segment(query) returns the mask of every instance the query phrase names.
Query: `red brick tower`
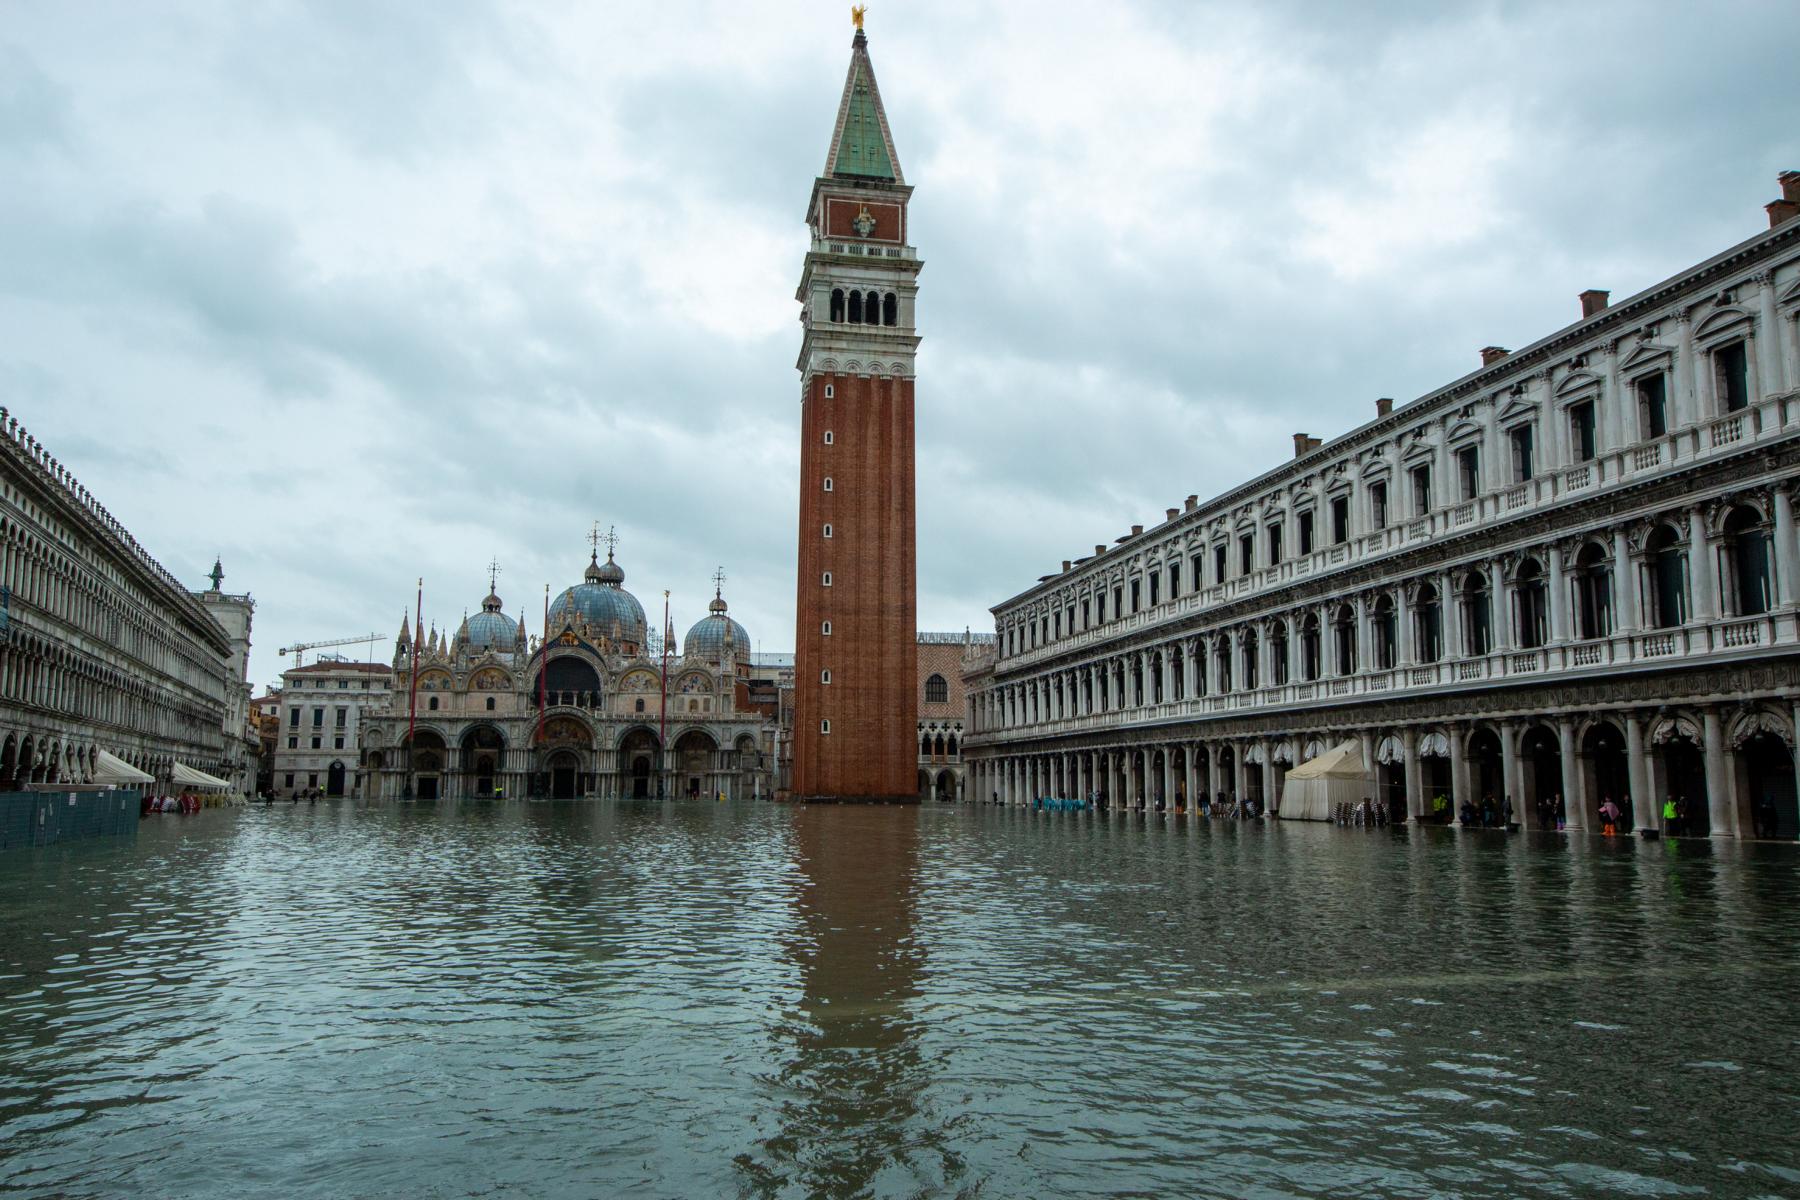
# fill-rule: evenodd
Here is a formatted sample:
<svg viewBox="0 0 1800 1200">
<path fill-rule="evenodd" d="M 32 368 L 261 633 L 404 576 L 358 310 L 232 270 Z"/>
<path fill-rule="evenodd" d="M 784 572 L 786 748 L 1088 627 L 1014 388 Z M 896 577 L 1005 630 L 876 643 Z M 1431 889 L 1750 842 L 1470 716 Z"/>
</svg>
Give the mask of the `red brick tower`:
<svg viewBox="0 0 1800 1200">
<path fill-rule="evenodd" d="M 905 184 L 868 54 L 866 37 L 859 26 L 823 174 L 815 181 L 806 218 L 813 237 L 796 297 L 803 305 L 801 454 L 794 732 L 791 789 L 795 799 L 916 803 L 916 711 L 914 423 L 915 300 L 920 262 L 907 240 L 907 207 L 911 189 Z"/>
</svg>

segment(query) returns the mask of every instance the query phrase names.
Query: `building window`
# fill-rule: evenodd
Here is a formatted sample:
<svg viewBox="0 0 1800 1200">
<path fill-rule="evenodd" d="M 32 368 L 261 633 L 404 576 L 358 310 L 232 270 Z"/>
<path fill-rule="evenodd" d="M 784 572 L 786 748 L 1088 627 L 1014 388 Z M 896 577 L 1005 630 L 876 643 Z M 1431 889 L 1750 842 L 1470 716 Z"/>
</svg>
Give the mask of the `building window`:
<svg viewBox="0 0 1800 1200">
<path fill-rule="evenodd" d="M 1749 392 L 1747 343 L 1741 340 L 1716 350 L 1713 355 L 1718 397 L 1725 412 L 1741 411 L 1749 406 Z"/>
<path fill-rule="evenodd" d="M 1651 577 L 1652 622 L 1656 628 L 1673 628 L 1684 624 L 1688 618 L 1687 575 L 1686 555 L 1674 527 L 1663 525 L 1653 532 L 1646 544 L 1646 557 L 1650 565 Z"/>
<path fill-rule="evenodd" d="M 489 696 L 486 700 L 485 706 L 487 711 L 495 711 L 496 707 L 496 701 L 495 697 Z"/>
<path fill-rule="evenodd" d="M 1384 529 L 1388 523 L 1387 486 L 1385 482 L 1373 482 L 1369 487 L 1372 525 L 1376 529 Z"/>
<path fill-rule="evenodd" d="M 822 586 L 827 587 L 832 586 L 832 574 L 829 570 L 822 573 Z"/>
<path fill-rule="evenodd" d="M 825 523 L 823 526 L 823 537 L 829 539 L 833 537 L 833 526 L 829 523 Z"/>
<path fill-rule="evenodd" d="M 933 673 L 927 680 L 925 684 L 925 700 L 929 703 L 945 703 L 948 699 L 947 680 L 940 674 Z"/>
<path fill-rule="evenodd" d="M 428 699 L 428 710 L 435 711 L 439 708 L 439 697 L 433 696 Z"/>
<path fill-rule="evenodd" d="M 321 707 L 314 707 L 312 715 L 312 724 L 314 728 L 321 728 L 323 724 L 324 709 Z"/>
<path fill-rule="evenodd" d="M 1278 521 L 1268 525 L 1266 529 L 1266 540 L 1268 548 L 1268 565 L 1275 565 L 1283 559 L 1283 525 Z"/>
<path fill-rule="evenodd" d="M 1131 611 L 1135 613 L 1141 610 L 1141 580 L 1134 578 L 1131 582 Z"/>
<path fill-rule="evenodd" d="M 349 680 L 339 680 L 338 684 L 339 690 L 347 690 L 349 687 Z"/>
<path fill-rule="evenodd" d="M 1419 661 L 1430 663 L 1438 662 L 1442 654 L 1442 613 L 1438 592 L 1434 586 L 1426 584 L 1420 590 L 1415 611 L 1417 635 L 1416 650 Z"/>
<path fill-rule="evenodd" d="M 1589 462 L 1595 457 L 1596 445 L 1595 406 L 1590 400 L 1572 406 L 1569 410 L 1571 430 L 1571 449 L 1576 462 Z"/>
<path fill-rule="evenodd" d="M 1479 453 L 1477 447 L 1469 446 L 1459 451 L 1457 455 L 1459 482 L 1459 499 L 1466 502 L 1475 498 L 1480 493 L 1479 470 Z"/>
<path fill-rule="evenodd" d="M 832 632 L 831 622 L 826 620 L 821 623 L 821 634 L 824 636 L 830 636 Z"/>
<path fill-rule="evenodd" d="M 1514 590 L 1516 621 L 1516 632 L 1519 646 L 1524 649 L 1541 648 L 1547 642 L 1547 592 L 1543 568 L 1535 559 L 1528 559 L 1519 567 Z"/>
<path fill-rule="evenodd" d="M 845 314 L 846 298 L 843 289 L 837 288 L 832 290 L 829 303 L 829 319 L 833 322 L 844 322 Z"/>
<path fill-rule="evenodd" d="M 823 432 L 823 444 L 830 445 L 834 444 L 834 433 L 830 429 Z"/>
<path fill-rule="evenodd" d="M 1468 656 L 1483 656 L 1491 652 L 1492 646 L 1490 595 L 1485 575 L 1476 572 L 1469 575 L 1463 587 L 1464 643 Z"/>
<path fill-rule="evenodd" d="M 1196 554 L 1191 559 L 1190 568 L 1191 590 L 1198 592 L 1204 587 L 1203 570 L 1203 556 Z"/>
<path fill-rule="evenodd" d="M 835 398 L 834 385 L 827 383 L 824 389 L 824 397 L 827 399 Z"/>
<path fill-rule="evenodd" d="M 1214 584 L 1220 584 L 1226 583 L 1227 571 L 1227 548 L 1222 542 L 1213 546 L 1213 556 Z"/>
<path fill-rule="evenodd" d="M 1751 616 L 1767 613 L 1772 606 L 1769 552 L 1770 539 L 1759 513 L 1746 505 L 1731 510 L 1723 529 L 1731 595 L 1727 597 L 1728 608 L 1738 616 Z"/>
<path fill-rule="evenodd" d="M 1239 539 L 1239 549 L 1240 575 L 1247 575 L 1253 572 L 1255 568 L 1254 553 L 1254 534 L 1242 534 Z"/>
<path fill-rule="evenodd" d="M 821 719 L 820 724 L 820 734 L 830 734 L 830 723 L 829 719 Z"/>
<path fill-rule="evenodd" d="M 1595 639 L 1609 636 L 1612 629 L 1610 565 L 1606 550 L 1598 543 L 1588 543 L 1579 553 L 1576 564 L 1577 633 L 1580 639 Z"/>
<path fill-rule="evenodd" d="M 1299 513 L 1297 518 L 1298 524 L 1299 550 L 1301 555 L 1310 555 L 1314 549 L 1314 514 L 1310 509 Z"/>
<path fill-rule="evenodd" d="M 345 740 L 343 736 L 334 737 L 334 749 L 343 750 L 345 745 Z"/>
<path fill-rule="evenodd" d="M 882 306 L 882 325 L 892 327 L 897 325 L 897 297 L 895 293 L 890 292 L 883 295 Z"/>
<path fill-rule="evenodd" d="M 1639 407 L 1641 435 L 1651 439 L 1665 436 L 1667 432 L 1666 401 L 1666 376 L 1660 372 L 1637 380 L 1635 387 Z"/>
<path fill-rule="evenodd" d="M 288 749 L 297 749 L 298 745 L 298 740 L 297 736 L 290 736 L 287 740 Z"/>
<path fill-rule="evenodd" d="M 1349 540 L 1349 497 L 1340 495 L 1331 500 L 1331 519 L 1333 543 L 1341 545 Z"/>
<path fill-rule="evenodd" d="M 294 787 L 295 773 L 284 773 L 284 787 L 290 789 Z"/>
<path fill-rule="evenodd" d="M 1081 621 L 1083 630 L 1091 626 L 1091 600 L 1083 599 L 1081 606 Z"/>
<path fill-rule="evenodd" d="M 645 712 L 645 701 L 640 698 L 635 701 L 634 711 L 637 713 L 641 713 Z"/>
<path fill-rule="evenodd" d="M 1168 571 L 1170 600 L 1180 598 L 1180 571 L 1178 563 L 1169 567 Z"/>
<path fill-rule="evenodd" d="M 1336 653 L 1336 673 L 1341 676 L 1348 676 L 1355 673 L 1357 666 L 1357 635 L 1355 613 L 1349 605 L 1340 605 L 1333 622 Z"/>
<path fill-rule="evenodd" d="M 1410 474 L 1413 497 L 1413 515 L 1417 517 L 1427 515 L 1431 508 L 1431 485 L 1429 465 L 1422 465 L 1412 469 Z"/>
<path fill-rule="evenodd" d="M 309 773 L 308 778 L 308 787 L 316 787 L 318 783 L 318 775 L 315 773 Z"/>
<path fill-rule="evenodd" d="M 1149 602 L 1152 607 L 1156 606 L 1160 601 L 1160 573 L 1153 569 L 1149 575 Z"/>
<path fill-rule="evenodd" d="M 290 710 L 290 728 L 297 728 L 300 723 L 301 711 L 297 706 Z"/>
<path fill-rule="evenodd" d="M 311 738 L 310 747 L 311 749 L 316 750 L 320 749 L 322 741 L 321 737 L 316 736 Z"/>
<path fill-rule="evenodd" d="M 1535 469 L 1533 427 L 1527 423 L 1510 431 L 1509 438 L 1512 459 L 1513 483 L 1529 482 L 1533 477 Z"/>
<path fill-rule="evenodd" d="M 832 492 L 834 488 L 832 477 L 824 477 L 822 485 L 823 491 L 828 492 Z"/>
<path fill-rule="evenodd" d="M 337 728 L 342 729 L 347 727 L 347 709 L 340 707 L 335 710 L 335 723 Z"/>
</svg>

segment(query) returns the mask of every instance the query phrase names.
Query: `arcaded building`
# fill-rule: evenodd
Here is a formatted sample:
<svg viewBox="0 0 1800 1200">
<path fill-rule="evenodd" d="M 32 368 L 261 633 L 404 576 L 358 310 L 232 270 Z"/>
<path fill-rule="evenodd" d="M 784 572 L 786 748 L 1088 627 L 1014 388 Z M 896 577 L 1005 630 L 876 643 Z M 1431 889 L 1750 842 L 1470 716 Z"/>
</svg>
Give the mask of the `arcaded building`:
<svg viewBox="0 0 1800 1200">
<path fill-rule="evenodd" d="M 906 722 L 916 688 L 915 624 L 914 365 L 919 338 L 913 321 L 920 259 L 908 240 L 909 187 L 905 182 L 860 26 L 822 174 L 814 182 L 806 218 L 812 238 L 796 297 L 802 305 L 800 486 L 791 795 L 798 800 L 916 801 L 914 727 Z"/>
<path fill-rule="evenodd" d="M 248 596 L 222 593 L 217 565 L 210 592 L 193 592 L 179 581 L 18 421 L 0 408 L 0 583 L 6 590 L 0 604 L 0 791 L 91 779 L 103 750 L 167 783 L 177 763 L 215 776 L 244 791 L 250 787 L 245 668 L 253 606 Z"/>
<path fill-rule="evenodd" d="M 1663 801 L 1680 800 L 1686 834 L 1796 836 L 1795 732 L 1800 716 L 1800 566 L 1793 508 L 1800 458 L 1800 174 L 1786 173 L 1766 230 L 1616 304 L 1603 292 L 1582 293 L 1579 320 L 1515 352 L 1489 346 L 1474 372 L 1401 406 L 1377 400 L 1372 421 L 1325 443 L 1297 434 L 1292 459 L 1221 495 L 1168 508 L 1163 518 L 1077 557 L 994 608 L 997 656 L 971 671 L 971 732 L 965 744 L 975 794 L 1023 804 L 1033 796 L 1105 793 L 1113 804 L 1185 803 L 1200 794 L 1258 798 L 1279 813 L 1285 771 L 1336 744 L 1355 743 L 1371 773 L 1370 790 L 1397 815 L 1427 820 L 1487 795 L 1507 800 L 1528 826 L 1540 824 L 1540 803 L 1562 799 L 1571 829 L 1590 827 L 1602 798 L 1618 800 L 1637 829 L 1664 829 Z"/>
<path fill-rule="evenodd" d="M 917 634 L 918 791 L 921 801 L 951 802 L 964 799 L 966 781 L 962 745 L 966 737 L 968 707 L 964 678 L 971 656 L 992 647 L 992 635 L 965 632 L 921 632 Z"/>
<path fill-rule="evenodd" d="M 385 708 L 363 712 L 359 739 L 364 795 L 384 799 L 493 798 L 598 799 L 767 795 L 772 787 L 773 720 L 750 702 L 751 640 L 745 628 L 729 615 L 719 574 L 708 610 L 679 640 L 672 629 L 653 631 L 611 548 L 606 563 L 598 563 L 597 548 L 579 582 L 561 590 L 535 622 L 507 616 L 492 574 L 488 594 L 452 634 L 414 628 L 403 618 L 392 663 L 394 685 Z M 308 712 L 317 705 L 294 698 L 294 710 Z"/>
</svg>

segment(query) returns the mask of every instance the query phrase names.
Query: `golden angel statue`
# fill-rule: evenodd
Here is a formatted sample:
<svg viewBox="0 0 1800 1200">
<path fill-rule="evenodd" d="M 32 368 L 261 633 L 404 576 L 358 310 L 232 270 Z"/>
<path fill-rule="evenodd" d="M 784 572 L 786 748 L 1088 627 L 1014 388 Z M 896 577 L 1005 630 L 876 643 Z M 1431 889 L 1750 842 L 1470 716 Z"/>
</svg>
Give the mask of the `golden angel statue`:
<svg viewBox="0 0 1800 1200">
<path fill-rule="evenodd" d="M 867 10 L 867 4 L 862 5 L 853 5 L 851 9 L 854 28 L 862 31 L 864 24 L 864 17 Z"/>
</svg>

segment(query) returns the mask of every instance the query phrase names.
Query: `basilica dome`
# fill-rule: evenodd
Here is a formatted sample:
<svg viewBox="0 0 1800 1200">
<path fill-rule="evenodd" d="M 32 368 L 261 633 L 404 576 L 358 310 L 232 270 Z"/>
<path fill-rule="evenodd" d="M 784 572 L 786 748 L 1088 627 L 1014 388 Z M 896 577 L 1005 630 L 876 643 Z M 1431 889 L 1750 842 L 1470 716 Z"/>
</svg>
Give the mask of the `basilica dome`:
<svg viewBox="0 0 1800 1200">
<path fill-rule="evenodd" d="M 502 601 L 491 591 L 482 604 L 482 611 L 465 619 L 461 638 L 473 654 L 490 650 L 503 653 L 514 651 L 519 627 L 501 612 Z"/>
<path fill-rule="evenodd" d="M 618 625 L 618 639 L 640 645 L 646 641 L 647 622 L 644 611 L 636 598 L 623 589 L 624 573 L 610 554 L 604 566 L 591 559 L 582 583 L 565 590 L 551 604 L 550 619 L 553 626 L 560 625 L 565 618 L 582 619 L 597 634 L 610 637 L 614 635 L 614 622 Z"/>
<path fill-rule="evenodd" d="M 690 628 L 682 644 L 684 656 L 693 659 L 730 661 L 739 664 L 746 664 L 750 661 L 751 647 L 750 638 L 744 627 L 729 616 L 722 596 L 716 595 L 709 607 L 709 615 L 696 623 Z M 727 652 L 728 634 L 730 646 Z"/>
</svg>

